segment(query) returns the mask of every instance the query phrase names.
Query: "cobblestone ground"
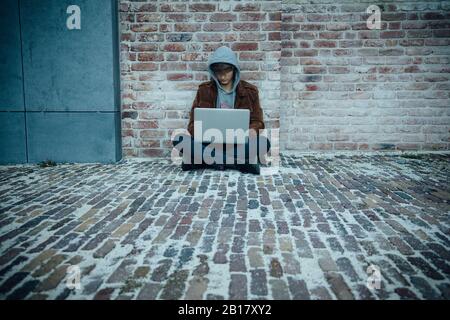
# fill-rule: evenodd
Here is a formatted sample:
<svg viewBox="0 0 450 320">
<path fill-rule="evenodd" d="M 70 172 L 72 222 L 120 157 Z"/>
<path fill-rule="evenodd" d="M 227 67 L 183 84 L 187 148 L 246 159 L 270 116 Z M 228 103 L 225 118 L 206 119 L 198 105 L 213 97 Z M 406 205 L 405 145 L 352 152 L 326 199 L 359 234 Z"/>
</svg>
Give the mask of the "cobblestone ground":
<svg viewBox="0 0 450 320">
<path fill-rule="evenodd" d="M 283 156 L 279 171 L 271 175 L 256 176 L 232 170 L 223 172 L 210 169 L 185 172 L 168 160 L 158 159 L 147 161 L 127 160 L 115 165 L 67 164 L 44 168 L 31 165 L 0 167 L 0 298 L 5 299 L 404 299 L 450 299 L 450 223 L 449 156 L 435 154 L 410 158 L 384 155 L 319 157 L 309 156 Z M 370 289 L 366 286 L 368 265 L 375 265 L 381 271 L 381 289 Z M 80 288 L 72 290 L 67 287 L 68 276 L 76 276 L 77 266 L 80 271 Z"/>
</svg>

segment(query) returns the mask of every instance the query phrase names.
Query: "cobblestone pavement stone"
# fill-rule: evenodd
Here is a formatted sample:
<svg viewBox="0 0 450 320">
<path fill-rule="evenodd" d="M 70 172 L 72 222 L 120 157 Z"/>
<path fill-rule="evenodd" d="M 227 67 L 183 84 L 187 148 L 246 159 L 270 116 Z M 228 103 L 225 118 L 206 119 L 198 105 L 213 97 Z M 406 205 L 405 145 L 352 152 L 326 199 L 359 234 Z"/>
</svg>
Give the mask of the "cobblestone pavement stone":
<svg viewBox="0 0 450 320">
<path fill-rule="evenodd" d="M 0 298 L 6 299 L 450 299 L 450 225 L 449 154 L 432 154 L 413 157 L 381 155 L 355 156 L 282 156 L 279 171 L 271 175 L 244 174 L 235 170 L 219 171 L 208 169 L 184 172 L 167 158 L 146 161 L 126 160 L 118 164 L 64 164 L 46 168 L 30 165 L 0 166 Z M 381 273 L 381 289 L 370 289 L 366 286 L 370 264 L 378 267 Z M 71 290 L 66 286 L 69 277 L 77 274 L 69 265 L 80 269 L 80 288 Z"/>
</svg>

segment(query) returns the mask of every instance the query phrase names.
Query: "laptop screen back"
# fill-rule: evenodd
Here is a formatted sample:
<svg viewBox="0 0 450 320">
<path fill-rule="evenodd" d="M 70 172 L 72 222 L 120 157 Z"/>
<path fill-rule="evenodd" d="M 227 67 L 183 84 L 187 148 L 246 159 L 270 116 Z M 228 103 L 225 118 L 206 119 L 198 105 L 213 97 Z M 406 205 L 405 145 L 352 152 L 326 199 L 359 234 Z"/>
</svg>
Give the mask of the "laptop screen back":
<svg viewBox="0 0 450 320">
<path fill-rule="evenodd" d="M 199 142 L 232 143 L 240 144 L 248 141 L 248 137 L 246 137 L 248 133 L 250 118 L 250 109 L 231 109 L 209 108 L 194 108 L 194 141 Z M 202 136 L 199 136 L 200 131 L 202 132 Z M 217 129 L 213 130 L 206 131 L 209 129 Z M 228 130 L 228 138 L 227 135 L 227 128 Z"/>
</svg>

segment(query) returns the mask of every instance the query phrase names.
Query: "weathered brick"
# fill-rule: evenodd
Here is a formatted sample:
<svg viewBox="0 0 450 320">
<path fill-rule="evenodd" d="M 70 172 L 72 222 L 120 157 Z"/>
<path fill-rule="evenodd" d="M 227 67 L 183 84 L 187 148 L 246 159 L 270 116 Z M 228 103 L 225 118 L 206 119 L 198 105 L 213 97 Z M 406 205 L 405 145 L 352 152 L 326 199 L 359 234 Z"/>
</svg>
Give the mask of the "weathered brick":
<svg viewBox="0 0 450 320">
<path fill-rule="evenodd" d="M 272 259 L 270 263 L 270 276 L 279 278 L 283 276 L 283 270 L 281 265 L 277 259 Z"/>
<path fill-rule="evenodd" d="M 354 297 L 348 286 L 345 282 L 341 275 L 333 272 L 326 274 L 326 278 L 331 287 L 332 290 L 338 299 L 343 300 L 352 300 L 355 298 Z"/>
<path fill-rule="evenodd" d="M 142 288 L 139 293 L 137 297 L 137 299 L 144 300 L 155 300 L 157 297 L 161 289 L 162 285 L 159 283 L 146 283 Z"/>
<path fill-rule="evenodd" d="M 293 300 L 308 300 L 310 299 L 310 295 L 308 289 L 304 280 L 298 280 L 291 277 L 288 277 L 289 288 Z"/>
<path fill-rule="evenodd" d="M 188 270 L 178 270 L 171 274 L 168 279 L 161 293 L 160 298 L 166 300 L 171 300 L 180 299 L 183 293 L 184 289 L 186 285 L 186 281 L 189 273 Z"/>
<path fill-rule="evenodd" d="M 230 283 L 229 288 L 229 299 L 234 300 L 246 300 L 247 298 L 247 286 L 248 286 L 247 282 L 247 278 L 245 275 L 241 274 L 232 274 Z"/>
<path fill-rule="evenodd" d="M 186 299 L 191 300 L 201 300 L 204 298 L 204 294 L 207 288 L 209 280 L 205 278 L 201 277 L 193 277 L 189 282 L 189 286 L 186 293 Z"/>
<path fill-rule="evenodd" d="M 260 269 L 250 270 L 251 274 L 251 293 L 255 295 L 263 295 L 263 296 L 268 294 L 267 284 L 266 273 L 264 270 Z"/>
<path fill-rule="evenodd" d="M 45 279 L 36 287 L 36 291 L 46 291 L 51 290 L 57 287 L 62 281 L 66 276 L 68 266 L 66 265 L 62 265 L 56 269 Z"/>
</svg>

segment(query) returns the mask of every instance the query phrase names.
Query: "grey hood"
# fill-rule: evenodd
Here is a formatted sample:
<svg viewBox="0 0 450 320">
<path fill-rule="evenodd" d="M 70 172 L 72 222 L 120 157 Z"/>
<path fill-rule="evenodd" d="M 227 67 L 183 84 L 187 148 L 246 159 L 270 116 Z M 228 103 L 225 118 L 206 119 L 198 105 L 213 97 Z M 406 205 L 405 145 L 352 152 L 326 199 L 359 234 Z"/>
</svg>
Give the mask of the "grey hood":
<svg viewBox="0 0 450 320">
<path fill-rule="evenodd" d="M 232 92 L 235 93 L 238 84 L 240 80 L 240 69 L 236 55 L 229 47 L 225 46 L 220 46 L 222 47 L 217 48 L 213 54 L 209 56 L 208 65 L 208 71 L 211 77 L 215 82 L 218 88 L 225 91 L 216 77 L 214 73 L 211 68 L 212 63 L 227 63 L 231 64 L 236 68 L 234 78 Z"/>
</svg>

